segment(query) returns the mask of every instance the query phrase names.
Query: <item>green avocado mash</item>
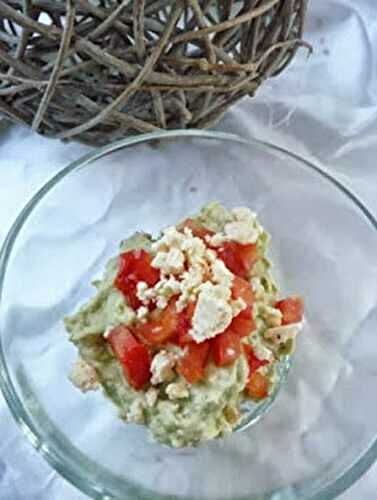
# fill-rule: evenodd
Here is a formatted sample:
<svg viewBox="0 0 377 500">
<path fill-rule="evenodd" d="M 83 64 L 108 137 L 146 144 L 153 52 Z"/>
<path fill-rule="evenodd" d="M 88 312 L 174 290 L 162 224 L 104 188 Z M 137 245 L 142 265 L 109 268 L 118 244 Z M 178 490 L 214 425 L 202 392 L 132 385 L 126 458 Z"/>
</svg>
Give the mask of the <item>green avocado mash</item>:
<svg viewBox="0 0 377 500">
<path fill-rule="evenodd" d="M 125 297 L 113 284 L 118 271 L 118 258 L 114 258 L 108 264 L 102 279 L 92 282 L 96 289 L 96 295 L 74 314 L 65 318 L 65 325 L 71 341 L 77 346 L 80 360 L 89 368 L 97 383 L 117 407 L 121 418 L 126 421 L 146 425 L 156 440 L 173 447 L 194 446 L 210 439 L 220 437 L 232 432 L 241 419 L 240 404 L 249 398 L 245 391 L 248 382 L 249 370 L 247 355 L 242 354 L 229 366 L 216 366 L 213 360 L 209 361 L 204 379 L 192 385 L 175 369 L 166 379 L 154 384 L 150 383 L 143 390 L 136 390 L 128 381 L 120 362 L 114 354 L 107 340 L 108 332 L 119 325 L 133 326 L 138 320 L 137 312 L 129 306 Z M 270 264 L 266 256 L 269 239 L 268 234 L 260 227 L 256 244 L 258 257 L 250 271 L 248 278 L 255 296 L 253 308 L 255 329 L 242 339 L 242 344 L 251 346 L 258 358 L 266 360 L 266 365 L 259 368 L 258 372 L 268 378 L 270 394 L 276 381 L 275 366 L 280 356 L 289 354 L 294 347 L 294 339 L 290 338 L 286 343 L 277 345 L 263 337 L 267 330 L 281 326 L 281 314 L 274 306 L 277 299 L 277 289 L 270 275 Z M 234 220 L 232 213 L 216 202 L 203 208 L 198 216 L 193 219 L 203 227 L 216 233 L 222 233 L 226 225 Z M 143 249 L 155 255 L 152 238 L 148 234 L 138 233 L 121 243 L 121 252 Z M 185 347 L 167 343 L 163 351 L 179 360 L 184 354 Z M 84 387 L 80 378 L 80 368 L 70 377 L 76 385 Z"/>
</svg>

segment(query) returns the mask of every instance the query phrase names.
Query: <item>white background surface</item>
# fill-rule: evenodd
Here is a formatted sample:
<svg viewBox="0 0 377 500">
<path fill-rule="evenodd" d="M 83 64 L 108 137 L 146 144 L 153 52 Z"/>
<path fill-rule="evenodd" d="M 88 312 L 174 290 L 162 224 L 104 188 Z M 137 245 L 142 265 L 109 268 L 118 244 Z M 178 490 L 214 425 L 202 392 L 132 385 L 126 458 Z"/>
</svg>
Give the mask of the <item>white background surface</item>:
<svg viewBox="0 0 377 500">
<path fill-rule="evenodd" d="M 244 100 L 225 118 L 219 128 L 247 136 L 254 136 L 278 144 L 317 161 L 329 168 L 360 197 L 376 217 L 377 215 L 377 0 L 311 0 L 306 38 L 314 45 L 315 53 L 308 62 L 303 51 L 289 69 L 277 79 L 267 82 L 254 100 Z M 0 243 L 23 205 L 52 174 L 89 149 L 77 144 L 66 145 L 39 137 L 26 130 L 14 127 L 0 134 Z M 83 500 L 84 497 L 52 471 L 26 441 L 14 423 L 0 395 L 0 500 Z M 377 498 L 377 464 L 357 484 L 341 496 L 342 500 L 372 500 Z"/>
</svg>

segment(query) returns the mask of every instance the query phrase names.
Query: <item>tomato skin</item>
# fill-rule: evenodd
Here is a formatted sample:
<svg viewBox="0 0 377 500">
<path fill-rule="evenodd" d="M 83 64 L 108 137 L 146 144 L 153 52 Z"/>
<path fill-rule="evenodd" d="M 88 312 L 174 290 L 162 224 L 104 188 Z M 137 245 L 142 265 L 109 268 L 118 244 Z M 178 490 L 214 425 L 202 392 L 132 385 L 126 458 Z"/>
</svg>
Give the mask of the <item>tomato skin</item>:
<svg viewBox="0 0 377 500">
<path fill-rule="evenodd" d="M 224 332 L 218 335 L 211 340 L 211 349 L 213 357 L 215 363 L 217 367 L 226 366 L 231 364 L 238 359 L 241 353 L 241 349 L 240 336 L 229 328 Z"/>
<path fill-rule="evenodd" d="M 162 310 L 160 314 L 146 323 L 140 323 L 133 328 L 133 331 L 137 337 L 148 345 L 157 346 L 165 343 L 172 339 L 176 334 L 178 322 L 178 317 L 175 306 L 175 300 L 171 300 L 166 309 Z"/>
<path fill-rule="evenodd" d="M 265 399 L 268 395 L 269 391 L 269 380 L 265 376 L 258 372 L 253 372 L 250 377 L 246 389 L 248 394 L 252 399 L 259 400 Z"/>
<path fill-rule="evenodd" d="M 219 258 L 223 261 L 227 268 L 237 276 L 241 278 L 246 278 L 253 265 L 256 261 L 258 257 L 257 248 L 255 244 L 251 244 L 243 245 L 233 241 L 226 242 L 220 247 L 216 249 Z"/>
<path fill-rule="evenodd" d="M 188 344 L 186 348 L 187 350 L 184 356 L 180 360 L 178 364 L 178 372 L 191 384 L 196 384 L 204 378 L 205 374 L 205 370 L 210 352 L 210 341 L 206 341 L 199 344 L 194 342 Z"/>
<path fill-rule="evenodd" d="M 222 246 L 217 249 L 217 253 L 218 257 L 222 260 L 227 268 L 234 274 L 241 277 L 245 277 L 245 270 L 243 264 L 240 260 L 237 255 L 237 244 L 234 242 L 225 242 Z"/>
<path fill-rule="evenodd" d="M 242 312 L 237 317 L 233 318 L 232 322 L 229 328 L 231 330 L 235 333 L 240 337 L 245 337 L 249 335 L 254 329 L 255 331 L 255 323 L 253 319 L 246 319 L 241 316 Z"/>
<path fill-rule="evenodd" d="M 294 296 L 278 301 L 275 306 L 277 308 L 281 311 L 282 315 L 282 324 L 285 325 L 300 322 L 302 321 L 304 312 L 304 302 L 302 297 Z"/>
<path fill-rule="evenodd" d="M 234 276 L 233 280 L 232 289 L 232 298 L 235 299 L 241 298 L 245 302 L 247 306 L 251 306 L 255 303 L 255 298 L 254 293 L 249 282 L 243 279 L 238 276 Z"/>
<path fill-rule="evenodd" d="M 196 303 L 190 302 L 187 306 L 182 312 L 178 314 L 177 331 L 177 341 L 178 345 L 183 346 L 194 341 L 193 337 L 189 333 L 192 327 L 192 320 L 196 307 Z"/>
<path fill-rule="evenodd" d="M 234 332 L 238 333 L 242 337 L 249 335 L 255 328 L 255 323 L 254 323 L 252 306 L 255 300 L 254 294 L 250 284 L 245 280 L 237 276 L 233 277 L 232 294 L 232 298 L 236 300 L 240 298 L 246 303 L 247 307 L 238 314 L 233 320 L 229 328 Z"/>
<path fill-rule="evenodd" d="M 239 258 L 242 263 L 243 267 L 246 271 L 247 274 L 250 269 L 251 269 L 258 259 L 258 252 L 256 244 L 247 244 L 243 245 L 239 245 L 238 250 L 238 252 Z"/>
<path fill-rule="evenodd" d="M 205 240 L 206 236 L 211 236 L 215 234 L 213 231 L 207 229 L 199 223 L 199 222 L 189 218 L 184 221 L 182 225 L 182 229 L 187 228 L 191 230 L 193 235 L 194 236 L 199 238 Z"/>
<path fill-rule="evenodd" d="M 152 267 L 152 262 L 153 258 L 151 254 L 150 254 L 144 250 L 137 250 L 133 252 L 136 262 L 136 272 L 138 281 L 143 281 L 147 283 L 151 287 L 155 285 L 160 279 L 160 271 Z"/>
<path fill-rule="evenodd" d="M 141 281 L 146 282 L 149 286 L 153 286 L 160 280 L 160 272 L 151 266 L 152 256 L 144 250 L 133 250 L 122 253 L 119 257 L 119 265 L 117 274 L 113 285 L 124 294 L 130 306 L 134 309 L 139 308 L 142 304 L 137 295 L 137 283 Z"/>
<path fill-rule="evenodd" d="M 241 311 L 237 317 L 238 318 L 246 319 L 249 320 L 253 320 L 253 310 L 252 306 L 248 306 L 243 310 Z"/>
<path fill-rule="evenodd" d="M 147 347 L 138 341 L 127 327 L 122 324 L 111 331 L 107 339 L 115 355 L 121 364 L 124 373 L 131 386 L 138 390 L 142 389 L 149 381 L 151 377 L 151 373 L 150 369 L 151 363 L 151 356 Z"/>
</svg>

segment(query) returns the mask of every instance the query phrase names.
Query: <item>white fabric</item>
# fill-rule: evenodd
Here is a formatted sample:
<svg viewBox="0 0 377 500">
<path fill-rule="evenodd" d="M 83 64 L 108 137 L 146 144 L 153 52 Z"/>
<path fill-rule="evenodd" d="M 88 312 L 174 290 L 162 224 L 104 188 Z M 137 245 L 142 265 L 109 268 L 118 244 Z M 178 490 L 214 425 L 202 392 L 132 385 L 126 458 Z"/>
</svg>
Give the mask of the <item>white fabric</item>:
<svg viewBox="0 0 377 500">
<path fill-rule="evenodd" d="M 279 78 L 266 82 L 255 100 L 243 100 L 226 116 L 219 128 L 246 136 L 254 136 L 295 151 L 328 167 L 363 200 L 377 217 L 377 72 L 376 68 L 377 50 L 377 1 L 372 0 L 316 0 L 310 4 L 306 38 L 315 48 L 315 54 L 308 61 L 303 50 L 292 66 Z M 90 149 L 76 144 L 64 144 L 39 137 L 24 129 L 13 127 L 0 133 L 0 243 L 5 236 L 12 222 L 24 204 L 47 179 L 69 162 Z M 58 476 L 28 444 L 12 419 L 1 395 L 0 397 L 0 500 L 81 500 L 85 497 Z M 377 464 L 357 484 L 341 496 L 342 500 L 364 499 L 371 500 L 376 499 L 377 485 Z"/>
</svg>

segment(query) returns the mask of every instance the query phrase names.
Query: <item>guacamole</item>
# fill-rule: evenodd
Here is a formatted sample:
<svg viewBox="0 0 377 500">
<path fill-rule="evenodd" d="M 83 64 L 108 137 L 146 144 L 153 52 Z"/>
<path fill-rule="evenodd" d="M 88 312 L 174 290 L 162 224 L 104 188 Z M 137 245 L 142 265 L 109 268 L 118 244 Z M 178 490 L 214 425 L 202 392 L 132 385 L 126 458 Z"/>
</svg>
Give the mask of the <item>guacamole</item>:
<svg viewBox="0 0 377 500">
<path fill-rule="evenodd" d="M 271 265 L 266 255 L 270 238 L 258 221 L 256 215 L 247 208 L 226 209 L 218 203 L 212 203 L 201 210 L 199 214 L 166 229 L 155 239 L 144 233 L 138 233 L 121 243 L 119 256 L 109 261 L 102 278 L 93 282 L 97 294 L 75 313 L 64 319 L 70 340 L 77 346 L 79 358 L 70 375 L 71 381 L 84 392 L 100 388 L 116 406 L 120 417 L 126 421 L 147 426 L 155 440 L 173 447 L 195 446 L 205 441 L 231 433 L 241 420 L 241 404 L 247 400 L 261 401 L 269 396 L 273 390 L 277 375 L 276 366 L 280 358 L 292 352 L 303 315 L 302 298 L 295 297 L 279 300 L 277 288 L 270 274 Z"/>
</svg>

